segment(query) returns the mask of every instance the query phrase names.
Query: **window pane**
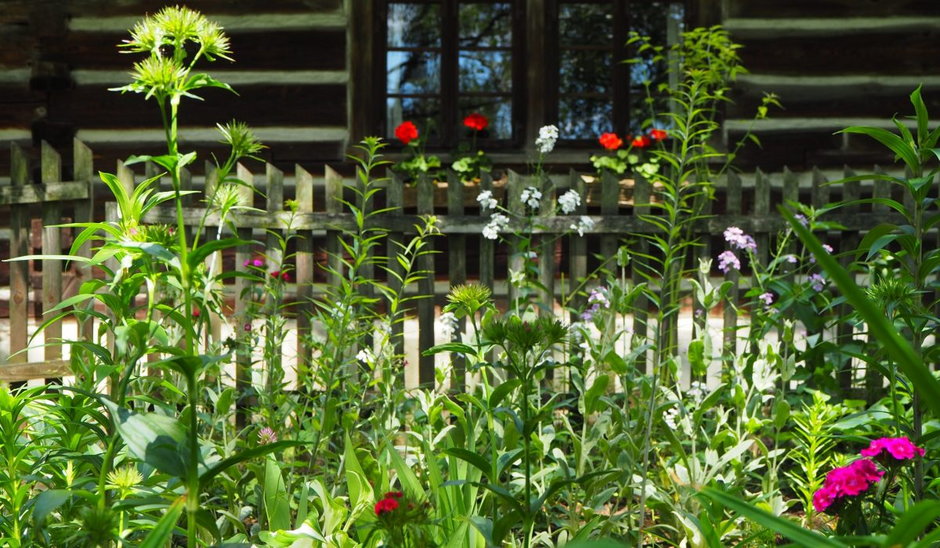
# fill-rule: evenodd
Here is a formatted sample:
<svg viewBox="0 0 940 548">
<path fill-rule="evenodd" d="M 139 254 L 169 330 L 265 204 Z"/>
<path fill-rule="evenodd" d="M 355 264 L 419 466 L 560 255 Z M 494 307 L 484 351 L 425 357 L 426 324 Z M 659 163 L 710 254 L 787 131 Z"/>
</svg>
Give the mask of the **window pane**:
<svg viewBox="0 0 940 548">
<path fill-rule="evenodd" d="M 511 8 L 508 2 L 490 4 L 472 3 L 462 3 L 459 7 L 459 47 L 509 47 L 512 41 L 511 28 Z"/>
<path fill-rule="evenodd" d="M 440 31 L 441 27 L 439 6 L 434 4 L 389 3 L 388 8 L 388 17 L 387 46 L 392 47 L 440 47 Z"/>
<path fill-rule="evenodd" d="M 611 101 L 607 99 L 600 99 L 577 97 L 562 97 L 559 106 L 559 121 L 558 125 L 561 139 L 594 139 L 601 133 L 612 130 L 613 110 Z"/>
<path fill-rule="evenodd" d="M 560 43 L 564 45 L 586 44 L 611 46 L 613 39 L 613 19 L 612 6 L 608 4 L 565 4 L 559 7 L 559 23 Z"/>
<path fill-rule="evenodd" d="M 438 140 L 439 136 L 439 130 L 441 123 L 441 112 L 439 100 L 430 98 L 398 97 L 388 97 L 387 102 L 387 135 L 392 136 L 396 127 L 404 121 L 412 121 L 418 127 L 419 135 L 425 142 Z"/>
<path fill-rule="evenodd" d="M 510 139 L 512 135 L 512 112 L 511 99 L 507 97 L 469 97 L 465 96 L 460 98 L 459 103 L 460 110 L 459 114 L 460 134 L 470 137 L 472 133 L 462 125 L 463 119 L 474 111 L 486 116 L 489 121 L 489 125 L 480 136 L 481 138 L 500 139 Z"/>
<path fill-rule="evenodd" d="M 612 52 L 600 50 L 566 50 L 561 52 L 560 66 L 560 93 L 609 93 L 611 83 L 612 59 Z"/>
<path fill-rule="evenodd" d="M 459 86 L 460 92 L 510 92 L 512 78 L 509 52 L 495 51 L 460 51 L 459 56 Z"/>
<path fill-rule="evenodd" d="M 402 94 L 439 93 L 440 85 L 440 54 L 434 52 L 387 51 L 387 92 L 391 94 Z"/>
</svg>

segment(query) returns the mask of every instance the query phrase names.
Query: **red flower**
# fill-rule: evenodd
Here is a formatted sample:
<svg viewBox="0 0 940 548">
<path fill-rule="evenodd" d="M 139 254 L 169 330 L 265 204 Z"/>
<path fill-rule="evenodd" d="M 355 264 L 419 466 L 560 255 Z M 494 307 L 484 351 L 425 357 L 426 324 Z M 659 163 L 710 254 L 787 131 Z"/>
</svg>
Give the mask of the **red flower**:
<svg viewBox="0 0 940 548">
<path fill-rule="evenodd" d="M 389 498 L 399 499 L 403 497 L 403 493 L 400 491 L 393 491 L 385 493 L 384 498 L 388 499 Z"/>
<path fill-rule="evenodd" d="M 475 112 L 471 114 L 464 118 L 463 124 L 467 127 L 476 131 L 481 131 L 487 127 L 489 123 L 488 119 L 484 115 Z"/>
<path fill-rule="evenodd" d="M 414 123 L 410 121 L 405 121 L 396 127 L 394 132 L 396 137 L 405 145 L 409 144 L 412 140 L 417 139 L 419 135 L 418 130 Z"/>
<path fill-rule="evenodd" d="M 645 148 L 651 144 L 651 139 L 646 136 L 638 136 L 633 138 L 631 142 L 631 147 L 641 148 Z"/>
<path fill-rule="evenodd" d="M 195 318 L 199 318 L 201 314 L 200 310 L 198 308 L 194 308 L 192 312 L 192 316 Z"/>
<path fill-rule="evenodd" d="M 598 141 L 603 147 L 608 150 L 615 150 L 619 148 L 623 143 L 622 139 L 618 137 L 615 133 L 604 133 L 600 135 Z"/>
<path fill-rule="evenodd" d="M 650 132 L 650 136 L 653 140 L 657 141 L 661 141 L 667 139 L 668 135 L 666 131 L 661 129 L 652 129 Z"/>
<path fill-rule="evenodd" d="M 393 498 L 385 498 L 378 501 L 375 505 L 375 512 L 377 516 L 381 516 L 387 513 L 389 513 L 395 510 L 400 506 L 397 500 Z"/>
<path fill-rule="evenodd" d="M 281 277 L 281 272 L 279 271 L 272 271 L 270 274 L 271 277 L 276 279 L 277 278 Z"/>
</svg>

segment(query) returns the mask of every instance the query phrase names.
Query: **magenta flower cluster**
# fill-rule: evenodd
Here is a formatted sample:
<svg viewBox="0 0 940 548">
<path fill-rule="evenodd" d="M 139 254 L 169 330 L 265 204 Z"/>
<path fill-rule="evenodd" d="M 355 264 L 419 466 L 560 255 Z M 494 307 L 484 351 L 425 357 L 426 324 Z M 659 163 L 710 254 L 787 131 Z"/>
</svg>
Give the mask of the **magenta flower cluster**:
<svg viewBox="0 0 940 548">
<path fill-rule="evenodd" d="M 726 273 L 732 270 L 740 270 L 741 266 L 740 260 L 737 257 L 732 251 L 727 250 L 718 255 L 718 268 L 722 273 Z"/>
<path fill-rule="evenodd" d="M 859 453 L 864 457 L 871 457 L 857 460 L 846 466 L 833 469 L 827 474 L 823 487 L 813 494 L 813 506 L 817 512 L 823 512 L 847 497 L 854 497 L 862 494 L 874 483 L 880 480 L 885 472 L 878 469 L 872 458 L 877 458 L 882 462 L 892 463 L 886 456 L 890 455 L 894 463 L 909 460 L 925 454 L 924 449 L 916 446 L 906 437 L 882 438 L 872 441 L 869 447 Z"/>
</svg>

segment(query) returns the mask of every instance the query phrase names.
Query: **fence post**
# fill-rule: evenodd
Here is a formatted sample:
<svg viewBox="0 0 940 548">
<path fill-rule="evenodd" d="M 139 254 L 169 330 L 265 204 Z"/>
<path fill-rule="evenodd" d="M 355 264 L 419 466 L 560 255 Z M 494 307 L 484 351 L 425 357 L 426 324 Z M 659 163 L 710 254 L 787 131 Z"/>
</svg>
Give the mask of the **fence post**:
<svg viewBox="0 0 940 548">
<path fill-rule="evenodd" d="M 305 230 L 299 233 L 296 256 L 297 334 L 297 359 L 296 370 L 298 390 L 304 387 L 304 377 L 309 371 L 312 364 L 311 327 L 313 288 L 313 273 L 315 267 L 313 253 L 313 231 Z M 299 213 L 309 215 L 314 212 L 314 185 L 312 175 L 299 165 L 295 165 L 295 197 Z"/>
<path fill-rule="evenodd" d="M 243 428 L 246 424 L 248 410 L 250 406 L 246 399 L 251 383 L 251 353 L 247 343 L 251 335 L 252 327 L 248 313 L 250 298 L 250 287 L 251 281 L 243 277 L 235 277 L 235 295 L 234 316 L 236 320 L 235 328 L 239 334 L 236 338 L 242 340 L 244 344 L 239 344 L 236 354 L 235 375 L 236 392 L 238 396 L 237 404 L 236 422 L 237 428 Z M 238 187 L 238 204 L 252 206 L 254 198 L 254 175 L 240 163 L 236 165 L 236 176 L 243 184 Z M 244 244 L 236 247 L 236 269 L 252 258 L 252 252 L 250 244 Z M 253 238 L 252 229 L 239 227 L 237 231 L 237 237 L 244 241 L 249 241 Z"/>
<path fill-rule="evenodd" d="M 328 256 L 328 284 L 333 287 L 337 287 L 343 274 L 342 257 L 343 249 L 340 242 L 341 231 L 327 229 L 326 234 L 326 249 Z M 324 166 L 325 188 L 325 207 L 327 215 L 334 215 L 342 213 L 343 207 L 342 203 L 344 190 L 342 177 L 329 166 Z"/>
<path fill-rule="evenodd" d="M 610 217 L 617 216 L 619 212 L 620 182 L 617 176 L 610 171 L 605 169 L 601 175 L 601 189 L 600 212 L 603 217 Z M 616 254 L 618 242 L 617 235 L 608 233 L 600 235 L 600 252 L 604 260 L 608 260 Z"/>
<path fill-rule="evenodd" d="M 436 277 L 432 242 L 428 239 L 425 253 L 418 258 L 418 268 L 423 273 L 418 282 L 418 287 L 420 298 L 417 303 L 419 331 L 419 348 L 426 349 L 434 346 L 435 338 L 435 296 L 434 285 Z M 434 196 L 436 184 L 432 178 L 425 176 L 418 179 L 417 184 L 417 215 L 434 215 Z M 430 388 L 435 384 L 435 356 L 421 354 L 419 358 L 419 385 Z"/>
<path fill-rule="evenodd" d="M 725 305 L 723 313 L 723 348 L 724 360 L 728 361 L 733 360 L 736 354 L 737 332 L 737 313 L 735 307 L 739 299 L 739 281 L 740 275 L 738 271 L 731 269 L 725 276 L 732 284 L 727 297 L 729 302 Z M 731 215 L 740 215 L 742 211 L 742 186 L 740 178 L 733 171 L 726 174 L 726 212 Z M 763 177 L 762 173 L 758 170 L 755 175 L 755 189 L 769 189 L 769 184 Z M 759 206 L 755 202 L 755 209 Z M 733 365 L 727 362 L 726 366 Z M 760 191 L 756 190 L 759 196 Z"/>
<path fill-rule="evenodd" d="M 495 273 L 495 241 L 486 238 L 481 236 L 480 241 L 479 266 L 479 273 L 480 283 L 494 291 Z M 488 191 L 493 192 L 493 181 L 490 172 L 482 172 L 479 188 L 479 194 Z M 485 217 L 492 213 L 486 213 L 481 205 L 480 210 L 480 216 Z"/>
<path fill-rule="evenodd" d="M 638 221 L 644 216 L 650 214 L 651 192 L 651 186 L 648 180 L 635 174 L 633 194 L 634 201 L 632 215 Z M 646 339 L 648 335 L 648 297 L 641 292 L 636 296 L 634 309 L 633 328 L 634 336 L 638 339 Z M 646 256 L 649 252 L 649 241 L 640 237 L 636 243 L 637 253 L 631 266 L 631 277 L 633 285 L 638 285 L 646 281 L 642 274 L 646 268 L 642 266 L 638 268 L 636 257 Z M 637 356 L 637 364 L 642 366 L 642 371 L 646 373 L 652 373 L 648 358 L 648 353 L 644 352 Z M 639 262 L 645 262 L 641 258 Z"/>
<path fill-rule="evenodd" d="M 95 178 L 93 166 L 93 155 L 91 149 L 78 139 L 73 139 L 73 178 L 78 181 L 83 181 L 87 182 L 88 198 L 76 204 L 74 212 L 76 222 L 92 222 L 94 218 L 94 184 Z M 94 319 L 90 316 L 83 321 L 79 321 L 77 328 L 77 337 L 81 340 L 92 341 L 94 334 Z M 79 262 L 74 265 L 75 281 L 78 287 L 93 276 L 91 268 L 88 264 Z M 92 256 L 91 241 L 87 241 L 76 251 L 79 256 L 88 258 Z M 84 305 L 89 311 L 93 306 L 93 302 L 89 302 Z"/>
<path fill-rule="evenodd" d="M 559 241 L 557 235 L 546 233 L 537 237 L 538 244 L 531 247 L 538 249 L 539 256 L 538 261 L 539 280 L 541 287 L 538 292 L 539 302 L 547 308 L 542 312 L 554 317 L 555 262 L 555 256 L 556 242 Z M 540 186 L 542 197 L 540 205 L 539 217 L 547 218 L 553 215 L 555 210 L 555 190 L 554 186 L 548 177 L 544 176 Z M 547 377 L 551 377 L 553 370 L 549 368 Z"/>
<path fill-rule="evenodd" d="M 519 251 L 520 245 L 520 237 L 512 233 L 505 238 L 508 244 L 508 264 L 507 289 L 508 305 L 511 309 L 515 309 L 519 296 L 519 292 L 512 280 L 514 272 L 521 272 L 524 266 L 524 260 Z M 514 226 L 516 217 L 525 216 L 526 205 L 521 203 L 521 195 L 527 183 L 527 178 L 510 169 L 506 189 L 508 212 Z"/>
<path fill-rule="evenodd" d="M 846 269 L 854 256 L 851 251 L 857 249 L 860 240 L 858 232 L 851 232 L 842 231 L 838 249 L 834 250 L 840 255 L 839 263 Z M 853 358 L 848 357 L 838 371 L 839 385 L 847 395 L 852 388 L 854 379 Z M 837 343 L 841 349 L 848 345 L 854 337 L 854 329 L 851 323 L 841 321 L 837 326 Z M 842 200 L 846 202 L 857 201 L 860 197 L 860 181 L 842 182 Z M 846 304 L 841 304 L 837 310 L 837 318 L 843 318 L 851 312 L 851 308 Z M 846 214 L 859 214 L 859 205 L 846 205 L 843 209 Z M 855 176 L 854 172 L 846 167 L 844 172 L 846 178 Z"/>
<path fill-rule="evenodd" d="M 466 236 L 462 234 L 455 234 L 448 237 L 448 276 L 451 287 L 466 283 Z M 465 212 L 464 203 L 464 184 L 454 171 L 447 170 L 447 200 L 448 216 L 463 216 Z M 450 387 L 453 392 L 464 392 L 466 379 L 466 363 L 464 357 L 451 353 L 453 368 Z M 461 318 L 458 323 L 453 338 L 459 341 L 466 327 L 466 318 Z"/>
<path fill-rule="evenodd" d="M 587 236 L 579 236 L 570 232 L 568 236 L 569 264 L 569 285 L 566 289 L 569 293 L 571 299 L 565 298 L 570 311 L 569 317 L 571 322 L 577 321 L 580 316 L 577 311 L 583 308 L 585 299 L 582 295 L 574 294 L 573 291 L 587 275 Z M 576 218 L 587 213 L 587 197 L 585 181 L 577 171 L 572 168 L 569 172 L 569 187 L 577 193 L 581 200 L 572 213 L 572 218 Z M 575 221 L 571 224 L 575 224 L 579 221 Z"/>
<path fill-rule="evenodd" d="M 52 200 L 42 202 L 42 254 L 47 255 L 62 255 L 61 229 L 56 226 L 62 222 L 62 205 L 54 196 Z M 44 260 L 42 275 L 42 309 L 44 315 L 62 301 L 62 270 L 63 262 L 58 260 Z M 61 156 L 45 141 L 41 142 L 41 183 L 46 184 L 62 181 Z M 62 338 L 62 322 L 58 321 L 46 326 L 44 334 L 44 357 L 47 362 L 62 359 L 62 346 L 58 343 L 53 343 L 53 340 Z"/>
<path fill-rule="evenodd" d="M 395 276 L 404 277 L 404 269 L 397 259 L 404 246 L 404 234 L 399 230 L 393 230 L 388 233 L 386 246 L 387 267 L 392 273 L 389 277 L 390 288 L 397 294 L 401 295 L 403 290 L 403 283 Z M 386 191 L 386 206 L 393 225 L 398 225 L 403 215 L 405 182 L 394 172 L 389 170 L 386 176 L 388 183 Z M 404 316 L 392 322 L 390 335 L 393 345 L 394 351 L 397 356 L 404 356 Z M 404 388 L 405 384 L 404 368 L 395 370 L 395 383 L 399 383 Z M 404 309 L 397 312 L 404 313 Z"/>
<path fill-rule="evenodd" d="M 28 361 L 26 352 L 16 354 L 27 347 L 28 335 L 29 297 L 29 261 L 15 261 L 10 263 L 10 350 L 9 363 L 24 363 Z M 29 254 L 30 229 L 29 204 L 12 203 L 10 207 L 10 222 L 11 230 L 10 253 L 11 257 L 21 257 Z M 13 187 L 22 187 L 29 183 L 29 164 L 26 154 L 19 145 L 11 142 L 11 183 Z"/>
</svg>

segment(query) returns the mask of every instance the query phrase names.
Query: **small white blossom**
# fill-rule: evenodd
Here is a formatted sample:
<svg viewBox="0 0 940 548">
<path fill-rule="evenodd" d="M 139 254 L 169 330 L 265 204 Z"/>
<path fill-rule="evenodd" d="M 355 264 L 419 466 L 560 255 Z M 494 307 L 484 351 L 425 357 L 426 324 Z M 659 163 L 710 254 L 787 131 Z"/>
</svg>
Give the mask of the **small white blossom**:
<svg viewBox="0 0 940 548">
<path fill-rule="evenodd" d="M 458 329 L 458 320 L 453 312 L 443 312 L 439 318 L 440 329 L 443 336 L 446 340 L 452 340 Z"/>
<path fill-rule="evenodd" d="M 536 209 L 539 207 L 542 194 L 537 188 L 529 186 L 523 190 L 520 197 L 521 201 L 532 209 Z"/>
<path fill-rule="evenodd" d="M 590 217 L 586 216 L 581 216 L 578 222 L 570 225 L 570 229 L 578 232 L 579 236 L 584 236 L 585 231 L 589 231 L 594 228 L 595 224 L 594 220 Z"/>
<path fill-rule="evenodd" d="M 367 365 L 372 365 L 375 360 L 375 356 L 371 349 L 364 348 L 358 352 L 355 358 Z"/>
<path fill-rule="evenodd" d="M 581 204 L 581 199 L 579 194 L 574 190 L 569 190 L 558 198 L 558 203 L 563 214 L 570 214 L 574 212 L 577 207 Z"/>
<path fill-rule="evenodd" d="M 493 196 L 492 191 L 488 190 L 482 192 L 478 195 L 477 200 L 480 204 L 483 211 L 494 209 L 498 206 L 498 202 Z"/>
<path fill-rule="evenodd" d="M 497 239 L 500 231 L 508 225 L 509 219 L 507 216 L 500 213 L 494 213 L 491 217 L 490 221 L 483 229 L 482 233 L 483 237 L 492 240 Z"/>
<path fill-rule="evenodd" d="M 540 128 L 538 137 L 535 142 L 536 147 L 541 154 L 546 154 L 552 151 L 559 136 L 559 131 L 557 127 L 553 125 L 547 125 Z"/>
</svg>

